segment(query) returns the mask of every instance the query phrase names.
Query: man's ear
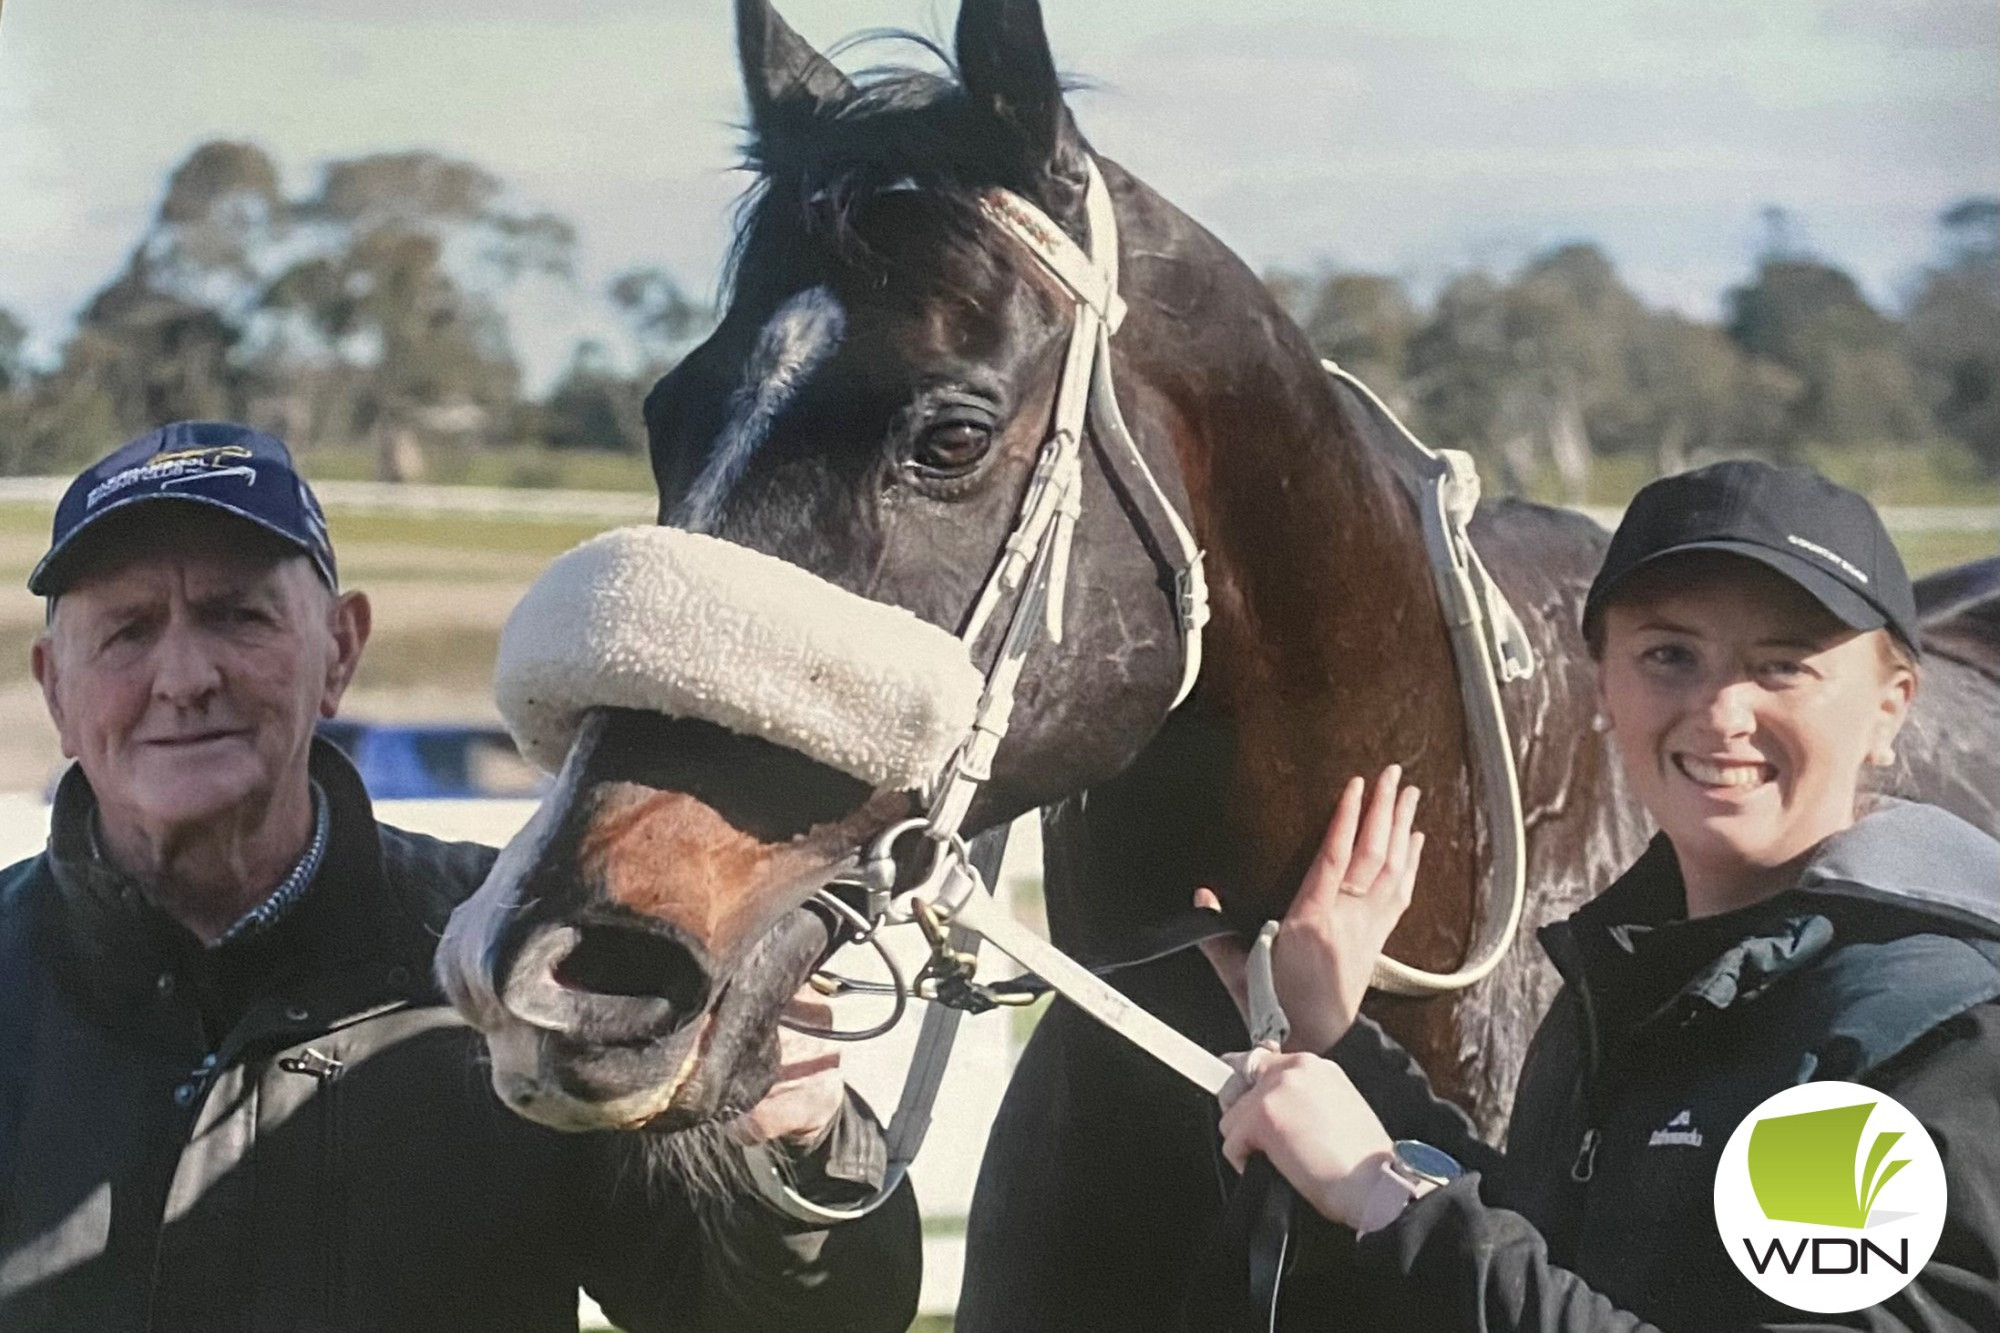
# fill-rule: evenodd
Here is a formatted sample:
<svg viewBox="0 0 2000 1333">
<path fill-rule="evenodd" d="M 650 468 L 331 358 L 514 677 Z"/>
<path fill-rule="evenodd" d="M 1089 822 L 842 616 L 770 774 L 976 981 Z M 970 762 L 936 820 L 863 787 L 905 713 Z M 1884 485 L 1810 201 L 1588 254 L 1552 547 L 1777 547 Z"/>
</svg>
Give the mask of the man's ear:
<svg viewBox="0 0 2000 1333">
<path fill-rule="evenodd" d="M 31 668 L 34 678 L 42 692 L 47 710 L 61 740 L 62 752 L 65 758 L 74 759 L 76 754 L 70 742 L 65 721 L 64 709 L 58 688 L 59 663 L 50 633 L 46 631 L 36 637 L 31 648 Z"/>
<path fill-rule="evenodd" d="M 319 707 L 321 716 L 327 718 L 335 716 L 342 698 L 357 672 L 372 626 L 372 606 L 365 592 L 351 591 L 334 594 L 329 609 L 329 628 L 336 650 L 329 660 Z"/>
</svg>

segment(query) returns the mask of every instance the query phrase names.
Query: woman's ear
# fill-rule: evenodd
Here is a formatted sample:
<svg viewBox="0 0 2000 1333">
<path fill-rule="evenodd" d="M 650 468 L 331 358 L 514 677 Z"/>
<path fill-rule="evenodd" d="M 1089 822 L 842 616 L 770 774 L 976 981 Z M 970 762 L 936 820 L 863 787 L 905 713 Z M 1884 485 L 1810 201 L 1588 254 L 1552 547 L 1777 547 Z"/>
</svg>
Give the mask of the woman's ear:
<svg viewBox="0 0 2000 1333">
<path fill-rule="evenodd" d="M 1914 669 L 1894 655 L 1885 651 L 1886 664 L 1868 762 L 1878 767 L 1888 767 L 1895 762 L 1894 744 L 1906 720 L 1917 690 L 1918 678 Z"/>
</svg>

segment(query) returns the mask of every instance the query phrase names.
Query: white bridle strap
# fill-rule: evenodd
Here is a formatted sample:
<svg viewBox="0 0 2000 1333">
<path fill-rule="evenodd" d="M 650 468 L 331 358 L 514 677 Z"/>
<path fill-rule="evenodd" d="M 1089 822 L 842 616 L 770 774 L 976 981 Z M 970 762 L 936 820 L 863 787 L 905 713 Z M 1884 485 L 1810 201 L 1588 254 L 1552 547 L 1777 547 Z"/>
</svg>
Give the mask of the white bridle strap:
<svg viewBox="0 0 2000 1333">
<path fill-rule="evenodd" d="M 1076 307 L 1047 434 L 1014 525 L 959 634 L 970 654 L 1009 595 L 1016 598 L 971 726 L 952 759 L 931 785 L 925 833 L 943 849 L 959 844 L 959 830 L 1011 724 L 1020 678 L 1040 632 L 1059 643 L 1074 532 L 1082 510 L 1082 442 L 1093 412 L 1107 467 L 1142 509 L 1151 509 L 1154 531 L 1165 528 L 1177 553 L 1175 613 L 1183 641 L 1183 674 L 1171 706 L 1184 702 L 1202 669 L 1201 634 L 1209 616 L 1201 551 L 1125 424 L 1113 386 L 1109 340 L 1126 315 L 1119 286 L 1117 222 L 1108 187 L 1094 161 L 1089 161 L 1085 203 L 1091 243 L 1086 252 L 1037 207 L 1010 192 L 992 191 L 979 201 L 983 215 L 1026 247 L 1073 299 Z M 1009 934 L 1003 914 L 982 912 L 987 887 L 973 868 L 952 860 L 945 882 L 935 887 L 937 900 L 955 903 L 964 919 L 951 924 L 951 947 L 973 953 L 985 933 L 1017 960 L 1046 974 L 1072 1001 L 1205 1086 L 1219 1086 L 1227 1066 L 1145 1013 L 1045 944 Z M 748 1156 L 753 1181 L 765 1199 L 786 1214 L 821 1226 L 866 1214 L 892 1194 L 920 1149 L 955 1034 L 959 1011 L 934 1003 L 927 1015 L 903 1092 L 888 1130 L 889 1160 L 885 1182 L 870 1199 L 848 1208 L 829 1208 L 805 1199 L 792 1187 L 773 1153 L 752 1149 Z"/>
<path fill-rule="evenodd" d="M 1184 703 L 1200 673 L 1202 630 L 1209 618 L 1202 554 L 1191 532 L 1127 428 L 1113 385 L 1109 339 L 1121 325 L 1127 308 L 1119 294 L 1118 226 L 1110 193 L 1094 160 L 1089 160 L 1085 202 L 1091 249 L 1087 252 L 1033 204 L 1006 191 L 993 191 L 980 200 L 983 213 L 1026 248 L 1078 303 L 1050 436 L 1023 508 L 1023 518 L 1008 546 L 1040 540 L 1041 527 L 1029 532 L 1039 491 L 1047 489 L 1073 510 L 1080 502 L 1080 448 L 1084 422 L 1094 420 L 1096 438 L 1121 479 L 1136 481 L 1133 498 L 1170 537 L 1176 559 L 1176 614 L 1183 645 L 1183 674 L 1170 708 Z M 1011 565 L 1005 559 L 984 590 L 964 631 L 969 643 L 977 639 L 1002 595 L 1016 585 L 1029 556 L 1023 554 Z M 1068 560 L 1055 563 L 1048 609 L 1053 637 L 1059 637 Z M 1056 537 L 1066 557 L 1071 533 L 1059 523 Z"/>
<path fill-rule="evenodd" d="M 971 651 L 1008 595 L 1019 594 L 971 731 L 930 795 L 930 836 L 942 841 L 955 835 L 1010 726 L 1014 696 L 1039 621 L 1051 642 L 1060 642 L 1073 538 L 1082 507 L 1081 451 L 1085 429 L 1095 408 L 1099 437 L 1121 476 L 1140 478 L 1139 498 L 1171 536 L 1178 555 L 1175 611 L 1183 642 L 1183 673 L 1172 707 L 1185 700 L 1201 670 L 1201 631 L 1209 616 L 1200 550 L 1126 427 L 1111 380 L 1109 338 L 1123 320 L 1125 306 L 1118 294 L 1118 231 L 1109 189 L 1094 161 L 1089 161 L 1085 201 L 1091 247 L 1086 251 L 1034 205 L 1011 192 L 992 191 L 980 199 L 981 213 L 1026 247 L 1076 302 L 1048 434 L 1024 496 L 1018 519 L 960 632 Z M 1033 602 L 1038 616 L 1022 615 Z"/>
<path fill-rule="evenodd" d="M 1126 307 L 1118 291 L 1118 262 L 1115 214 L 1095 160 L 1089 160 L 1085 204 L 1092 248 L 1087 252 L 1035 205 L 1007 190 L 990 191 L 980 199 L 980 207 L 985 216 L 1027 246 L 1079 303 L 1092 310 L 1115 334 L 1123 319 Z"/>
</svg>

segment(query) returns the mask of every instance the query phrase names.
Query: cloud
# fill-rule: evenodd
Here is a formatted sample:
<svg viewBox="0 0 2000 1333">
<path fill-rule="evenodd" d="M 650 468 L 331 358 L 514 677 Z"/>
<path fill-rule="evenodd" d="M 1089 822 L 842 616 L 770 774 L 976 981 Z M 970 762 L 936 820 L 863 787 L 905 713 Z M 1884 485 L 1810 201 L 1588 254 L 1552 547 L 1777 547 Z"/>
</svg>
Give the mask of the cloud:
<svg viewBox="0 0 2000 1333">
<path fill-rule="evenodd" d="M 1982 53 L 2000 52 L 2000 16 L 1991 0 L 1827 0 L 1823 19 L 1827 32 L 1866 38 L 1899 48 Z"/>
<path fill-rule="evenodd" d="M 398 26 L 412 24 L 498 23 L 585 27 L 659 13 L 663 0 L 586 0 L 574 5 L 553 5 L 532 0 L 196 0 L 195 4 L 180 0 L 179 8 L 183 14 L 205 12 L 223 18 L 233 15 L 266 21 Z"/>
<path fill-rule="evenodd" d="M 1098 84 L 1074 100 L 1087 134 L 1261 266 L 1339 256 L 1394 270 L 1428 271 L 1577 236 L 1598 236 L 1643 282 L 1679 293 L 1739 275 L 1754 247 L 1756 208 L 1772 201 L 1797 209 L 1827 254 L 1880 283 L 1928 257 L 1932 212 L 2000 177 L 2000 51 L 1964 15 L 1992 8 L 1937 0 L 1860 4 L 1842 0 L 1528 0 L 1502 7 L 1462 0 L 1345 0 L 1337 8 L 1307 0 L 1157 0 L 1149 5 L 1050 4 L 1058 64 Z M 586 283 L 640 262 L 665 262 L 695 291 L 710 285 L 727 238 L 742 107 L 728 6 L 720 0 L 241 0 L 17 0 L 0 31 L 0 233 L 9 239 L 0 297 L 38 327 L 59 323 L 115 268 L 156 202 L 166 170 L 206 136 L 253 137 L 285 164 L 295 189 L 325 160 L 388 148 L 428 147 L 474 160 L 506 180 L 525 204 L 559 210 L 580 227 Z M 822 48 L 872 24 L 949 31 L 953 0 L 783 0 L 788 18 Z M 860 47 L 849 65 L 900 57 L 892 48 Z M 1945 50 L 1936 34 L 1958 31 L 1970 44 Z M 1887 42 L 1927 42 L 1888 56 Z"/>
</svg>

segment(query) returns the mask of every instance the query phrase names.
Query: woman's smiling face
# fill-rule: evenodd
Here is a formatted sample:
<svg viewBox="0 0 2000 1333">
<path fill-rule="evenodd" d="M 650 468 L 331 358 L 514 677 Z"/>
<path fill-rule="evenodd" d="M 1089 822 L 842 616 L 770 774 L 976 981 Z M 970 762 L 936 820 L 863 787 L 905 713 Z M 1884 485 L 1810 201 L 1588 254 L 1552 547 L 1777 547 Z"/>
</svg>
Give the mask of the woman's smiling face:
<svg viewBox="0 0 2000 1333">
<path fill-rule="evenodd" d="M 1854 823 L 1862 767 L 1886 759 L 1915 690 L 1915 674 L 1889 653 L 1886 630 L 1857 631 L 1842 623 L 1801 587 L 1757 561 L 1722 553 L 1690 553 L 1639 572 L 1605 609 L 1599 672 L 1600 699 L 1628 775 L 1643 803 L 1675 847 L 1688 887 L 1691 916 L 1743 905 L 1771 891 L 1770 873 L 1790 864 L 1828 836 Z"/>
</svg>

